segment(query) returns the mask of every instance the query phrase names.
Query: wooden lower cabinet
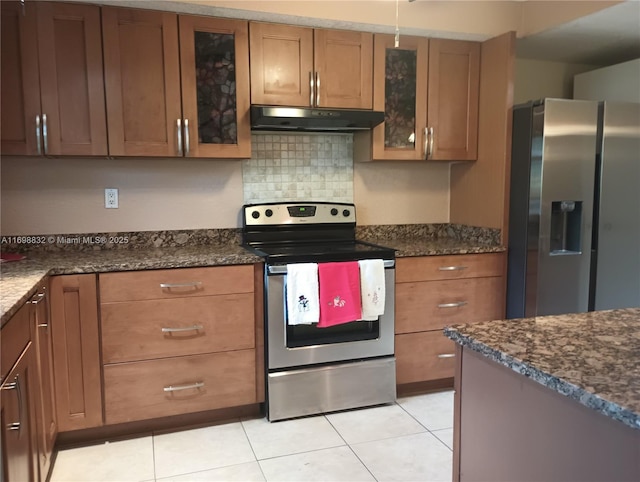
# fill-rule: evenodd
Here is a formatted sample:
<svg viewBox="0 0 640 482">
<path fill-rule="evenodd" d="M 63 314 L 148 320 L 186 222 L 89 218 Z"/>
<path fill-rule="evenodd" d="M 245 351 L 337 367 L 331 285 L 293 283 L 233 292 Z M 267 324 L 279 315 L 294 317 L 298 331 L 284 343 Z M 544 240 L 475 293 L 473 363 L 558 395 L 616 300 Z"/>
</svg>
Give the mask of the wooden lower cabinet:
<svg viewBox="0 0 640 482">
<path fill-rule="evenodd" d="M 47 478 L 51 465 L 57 433 L 57 421 L 54 388 L 52 330 L 49 314 L 48 297 L 48 290 L 45 282 L 38 290 L 29 302 L 30 308 L 31 322 L 34 334 L 33 343 L 37 368 L 38 381 L 36 393 L 36 418 L 37 446 L 40 480 L 43 481 Z"/>
<path fill-rule="evenodd" d="M 505 290 L 503 273 L 505 258 L 504 253 L 488 254 L 412 257 L 398 259 L 396 270 L 396 298 L 395 327 L 396 379 L 398 385 L 439 380 L 454 377 L 455 363 L 454 345 L 442 332 L 444 326 L 504 318 Z"/>
<path fill-rule="evenodd" d="M 448 378 L 454 377 L 455 363 L 455 346 L 453 342 L 444 336 L 441 330 L 395 335 L 395 345 L 397 374 L 396 381 L 398 385 L 410 383 Z"/>
<path fill-rule="evenodd" d="M 96 279 L 95 274 L 57 276 L 51 277 L 51 325 L 52 329 L 56 408 L 58 427 L 60 432 L 103 426 L 102 405 L 102 389 Z"/>
<path fill-rule="evenodd" d="M 111 273 L 100 274 L 101 317 L 105 412 L 105 424 L 111 425 L 255 404 L 264 401 L 258 381 L 259 358 L 263 352 L 258 347 L 256 335 L 262 304 L 261 291 L 255 289 L 262 271 L 261 264 L 216 267 Z"/>
<path fill-rule="evenodd" d="M 1 333 L 2 363 L 2 382 L 0 388 L 0 422 L 2 426 L 0 433 L 2 453 L 2 482 L 31 482 L 39 479 L 36 431 L 36 405 L 35 392 L 37 388 L 37 369 L 32 344 L 30 339 L 29 306 L 25 304 L 4 326 Z"/>
<path fill-rule="evenodd" d="M 256 403 L 256 392 L 255 353 L 253 349 L 236 351 L 108 365 L 104 367 L 105 389 L 105 415 L 107 424 L 113 424 L 249 404 Z"/>
</svg>

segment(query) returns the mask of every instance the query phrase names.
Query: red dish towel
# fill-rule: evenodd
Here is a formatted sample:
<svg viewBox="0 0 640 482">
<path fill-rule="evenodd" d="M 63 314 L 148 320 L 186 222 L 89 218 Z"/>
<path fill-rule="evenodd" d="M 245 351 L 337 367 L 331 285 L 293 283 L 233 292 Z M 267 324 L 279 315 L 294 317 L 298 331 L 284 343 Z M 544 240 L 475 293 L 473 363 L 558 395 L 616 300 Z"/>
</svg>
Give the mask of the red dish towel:
<svg viewBox="0 0 640 482">
<path fill-rule="evenodd" d="M 360 287 L 359 266 L 357 260 L 348 262 L 328 263 L 320 263 L 318 267 L 320 310 L 320 315 L 318 327 L 326 327 L 359 320 L 362 312 Z"/>
</svg>

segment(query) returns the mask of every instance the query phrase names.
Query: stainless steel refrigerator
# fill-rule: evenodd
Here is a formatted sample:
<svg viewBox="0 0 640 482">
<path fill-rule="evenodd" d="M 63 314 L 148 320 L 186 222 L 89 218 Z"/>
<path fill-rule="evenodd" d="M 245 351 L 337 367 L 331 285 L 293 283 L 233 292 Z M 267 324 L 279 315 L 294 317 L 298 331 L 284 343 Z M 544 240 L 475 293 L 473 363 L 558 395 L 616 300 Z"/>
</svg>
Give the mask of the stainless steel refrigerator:
<svg viewBox="0 0 640 482">
<path fill-rule="evenodd" d="M 557 99 L 545 99 L 514 106 L 510 198 L 507 297 L 507 318 L 514 318 L 640 306 L 640 104 Z"/>
</svg>

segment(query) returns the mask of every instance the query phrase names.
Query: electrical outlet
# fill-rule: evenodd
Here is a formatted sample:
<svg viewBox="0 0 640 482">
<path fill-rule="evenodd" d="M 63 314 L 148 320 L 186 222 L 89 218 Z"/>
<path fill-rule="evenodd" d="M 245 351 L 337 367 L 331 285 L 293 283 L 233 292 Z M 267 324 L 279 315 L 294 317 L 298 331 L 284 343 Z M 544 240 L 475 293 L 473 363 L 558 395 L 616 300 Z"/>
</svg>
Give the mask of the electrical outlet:
<svg viewBox="0 0 640 482">
<path fill-rule="evenodd" d="M 105 188 L 105 208 L 118 208 L 118 189 L 114 188 Z"/>
</svg>

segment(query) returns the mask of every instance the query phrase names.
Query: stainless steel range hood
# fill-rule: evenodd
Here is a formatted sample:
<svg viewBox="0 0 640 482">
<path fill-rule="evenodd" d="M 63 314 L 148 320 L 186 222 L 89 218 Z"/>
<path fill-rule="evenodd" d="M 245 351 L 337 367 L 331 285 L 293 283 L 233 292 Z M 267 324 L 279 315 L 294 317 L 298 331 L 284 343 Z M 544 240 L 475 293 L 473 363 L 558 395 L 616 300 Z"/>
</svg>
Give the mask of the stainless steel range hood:
<svg viewBox="0 0 640 482">
<path fill-rule="evenodd" d="M 369 130 L 384 121 L 384 112 L 366 110 L 288 107 L 252 105 L 250 111 L 252 130 L 283 130 L 351 132 L 361 130 Z"/>
</svg>

